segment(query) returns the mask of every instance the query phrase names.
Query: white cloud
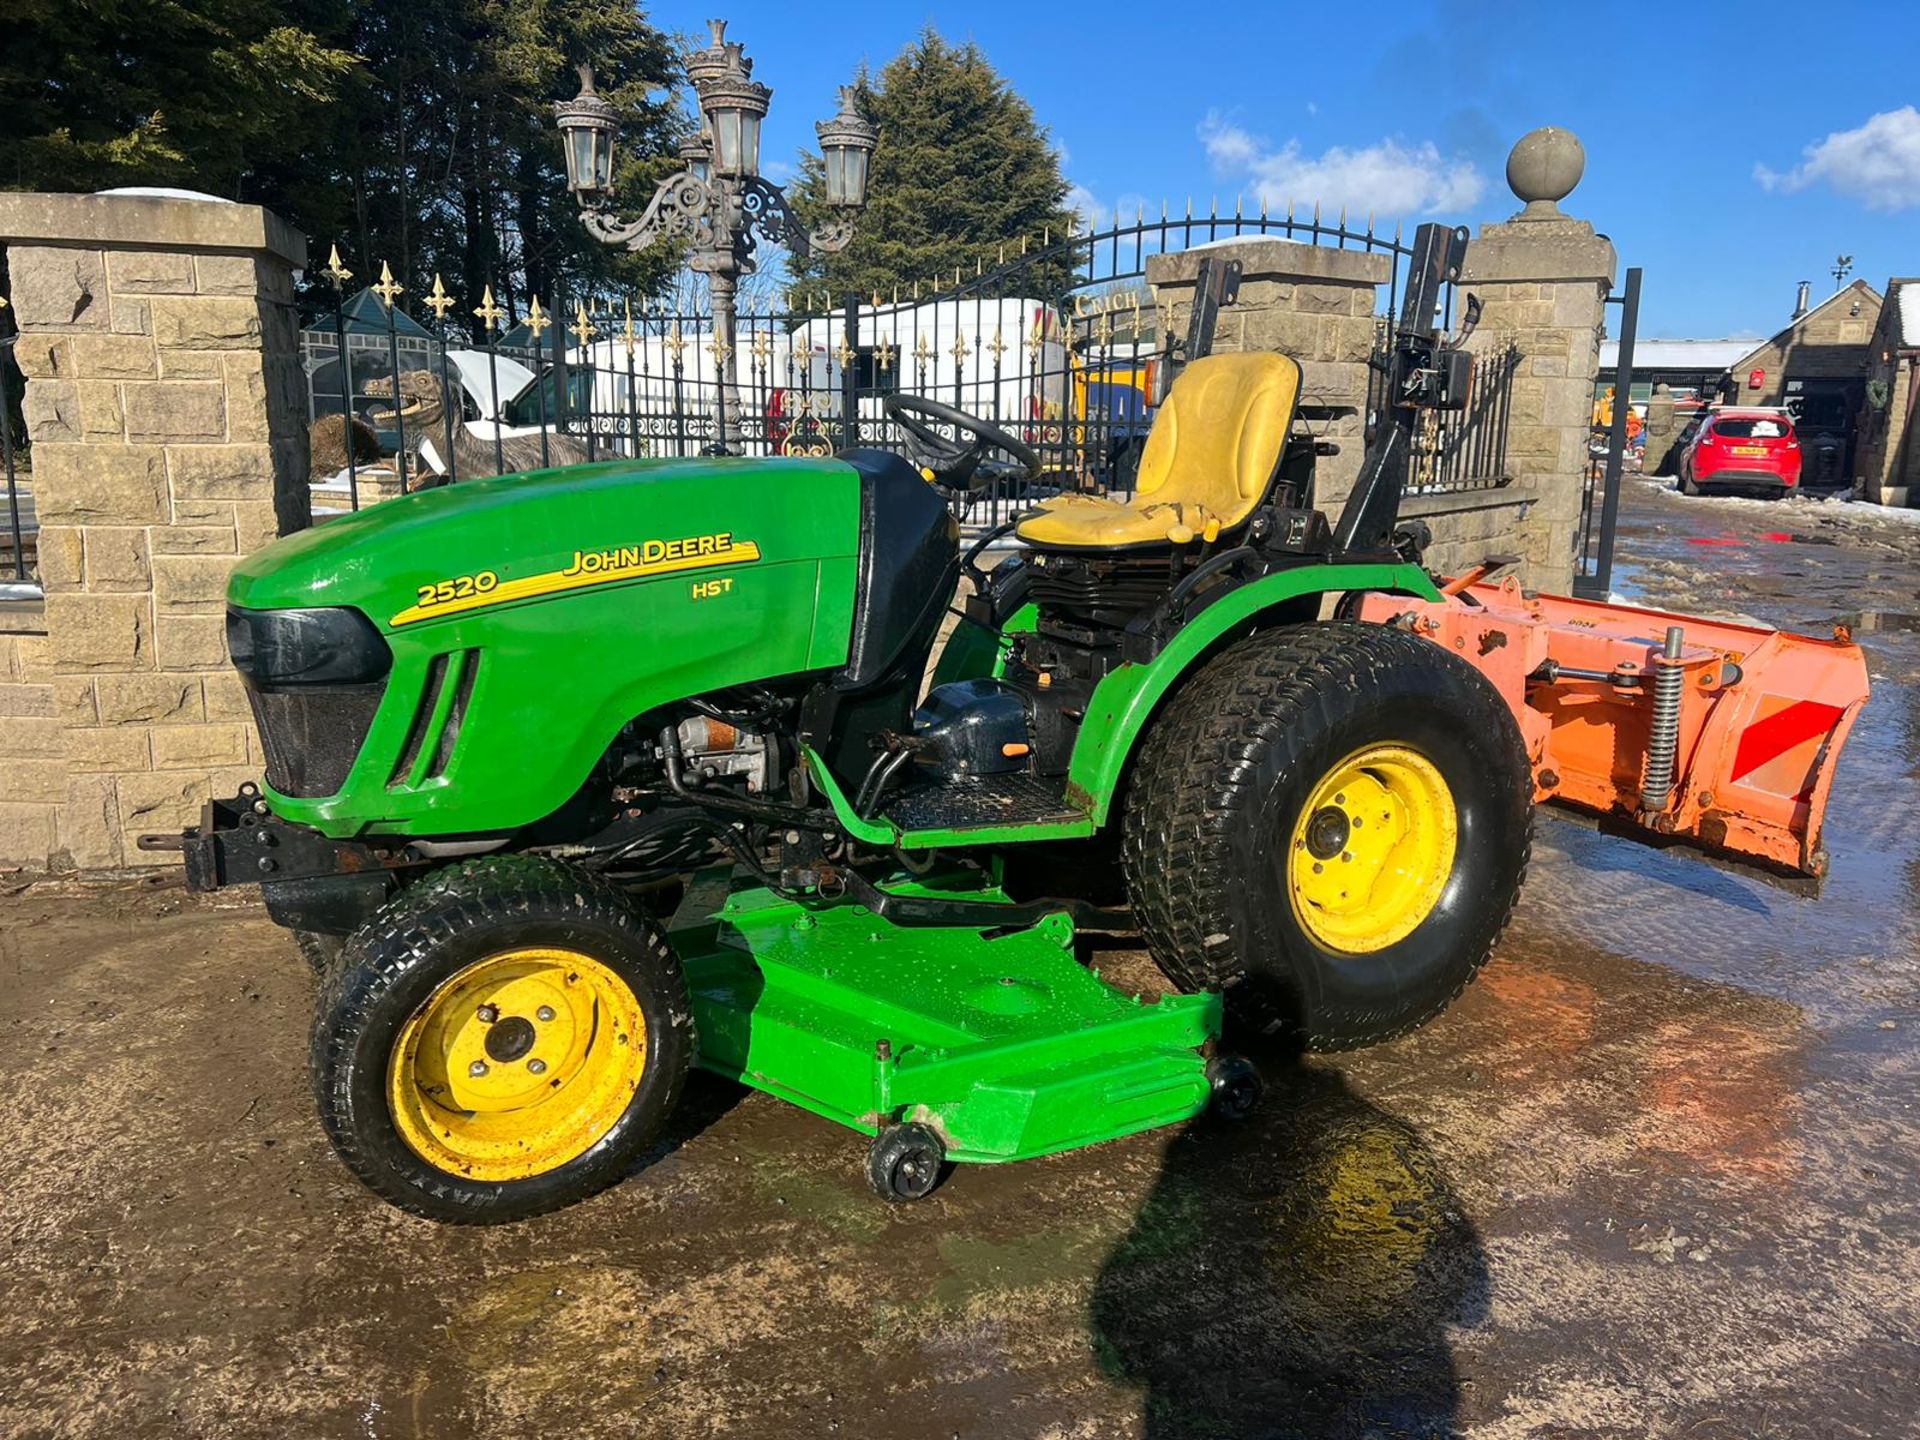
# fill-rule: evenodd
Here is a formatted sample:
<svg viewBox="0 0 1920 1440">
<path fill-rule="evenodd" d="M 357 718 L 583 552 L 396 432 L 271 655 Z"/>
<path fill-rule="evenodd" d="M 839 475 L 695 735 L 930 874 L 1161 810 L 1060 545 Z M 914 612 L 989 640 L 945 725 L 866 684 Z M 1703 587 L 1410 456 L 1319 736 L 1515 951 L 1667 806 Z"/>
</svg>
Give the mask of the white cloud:
<svg viewBox="0 0 1920 1440">
<path fill-rule="evenodd" d="M 1409 146 L 1391 138 L 1357 150 L 1335 145 L 1317 156 L 1307 155 L 1293 138 L 1276 150 L 1265 140 L 1211 112 L 1198 130 L 1216 172 L 1243 179 L 1269 208 L 1284 208 L 1289 202 L 1307 208 L 1317 202 L 1326 210 L 1381 214 L 1388 216 L 1458 212 L 1474 206 L 1484 191 L 1484 179 L 1465 156 L 1445 157 L 1431 141 Z"/>
<path fill-rule="evenodd" d="M 1100 228 L 1111 221 L 1113 212 L 1101 203 L 1091 189 L 1084 185 L 1070 182 L 1068 192 L 1064 202 L 1066 209 L 1075 215 L 1083 228 Z"/>
<path fill-rule="evenodd" d="M 1784 174 L 1758 163 L 1754 168 L 1754 179 L 1767 191 L 1799 191 L 1822 181 L 1838 193 L 1860 200 L 1870 209 L 1893 211 L 1920 205 L 1920 109 L 1911 105 L 1874 115 L 1856 129 L 1833 132 L 1817 143 L 1805 147 L 1803 162 Z"/>
</svg>

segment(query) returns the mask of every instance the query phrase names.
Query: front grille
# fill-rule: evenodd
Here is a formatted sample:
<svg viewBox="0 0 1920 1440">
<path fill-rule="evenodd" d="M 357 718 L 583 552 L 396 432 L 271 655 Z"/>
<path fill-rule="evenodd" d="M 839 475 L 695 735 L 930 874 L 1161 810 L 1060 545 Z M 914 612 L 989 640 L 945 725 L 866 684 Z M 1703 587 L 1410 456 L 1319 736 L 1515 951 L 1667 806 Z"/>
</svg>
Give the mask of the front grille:
<svg viewBox="0 0 1920 1440">
<path fill-rule="evenodd" d="M 268 689 L 248 687 L 248 694 L 266 755 L 266 779 L 275 791 L 294 798 L 311 799 L 334 795 L 342 788 L 369 731 L 385 690 L 385 682 L 357 685 L 292 687 Z"/>
</svg>

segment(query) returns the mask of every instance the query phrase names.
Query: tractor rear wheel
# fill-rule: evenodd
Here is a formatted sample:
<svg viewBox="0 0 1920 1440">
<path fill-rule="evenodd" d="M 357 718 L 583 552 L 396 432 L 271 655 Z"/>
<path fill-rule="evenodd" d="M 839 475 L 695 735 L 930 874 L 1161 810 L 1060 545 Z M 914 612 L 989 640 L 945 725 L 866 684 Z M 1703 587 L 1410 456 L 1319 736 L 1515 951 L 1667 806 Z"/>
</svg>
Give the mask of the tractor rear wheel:
<svg viewBox="0 0 1920 1440">
<path fill-rule="evenodd" d="M 1518 725 L 1494 688 L 1466 662 L 1421 638 L 1378 625 L 1336 622 L 1261 632 L 1222 652 L 1175 694 L 1147 737 L 1130 789 L 1124 847 L 1129 893 L 1151 953 L 1173 981 L 1189 989 L 1222 988 L 1234 1015 L 1264 1031 L 1292 1034 L 1318 1050 L 1368 1045 L 1411 1029 L 1441 1011 L 1477 973 L 1511 914 L 1530 854 L 1532 784 Z"/>
<path fill-rule="evenodd" d="M 497 1223 L 546 1213 L 590 1196 L 620 1180 L 654 1141 L 675 1104 L 694 1050 L 691 1012 L 678 960 L 658 927 L 609 886 L 571 867 L 533 855 L 474 859 L 444 870 L 395 896 L 348 944 L 322 980 L 310 1055 L 310 1070 L 322 1122 L 340 1158 L 369 1189 L 405 1211 L 453 1223 Z"/>
</svg>

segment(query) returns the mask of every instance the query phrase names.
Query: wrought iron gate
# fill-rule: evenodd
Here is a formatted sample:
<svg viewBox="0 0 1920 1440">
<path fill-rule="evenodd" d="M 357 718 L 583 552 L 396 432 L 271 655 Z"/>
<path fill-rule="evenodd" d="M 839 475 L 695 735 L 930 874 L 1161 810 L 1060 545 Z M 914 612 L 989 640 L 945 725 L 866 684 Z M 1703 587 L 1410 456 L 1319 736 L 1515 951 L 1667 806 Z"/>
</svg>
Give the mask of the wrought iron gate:
<svg viewBox="0 0 1920 1440">
<path fill-rule="evenodd" d="M 1410 247 L 1393 232 L 1321 217 L 1321 213 L 1163 215 L 1092 232 L 1048 232 L 1010 242 L 965 271 L 881 296 L 790 295 L 787 309 L 741 305 L 731 336 L 717 335 L 707 314 L 661 307 L 642 297 L 513 297 L 517 316 L 498 304 L 495 290 L 454 300 L 434 277 L 414 295 L 368 260 L 381 282 L 351 295 L 345 266 L 329 262 L 334 297 L 302 335 L 313 414 L 351 410 L 378 438 L 402 487 L 417 482 L 428 441 L 448 478 L 618 456 L 820 455 L 859 445 L 899 448 L 904 437 L 884 413 L 890 395 L 922 394 L 1001 426 L 1041 454 L 1042 472 L 956 501 L 963 524 L 989 527 L 1060 489 L 1127 495 L 1175 355 L 1145 275 L 1151 257 L 1260 235 L 1390 257 L 1379 341 L 1389 344 Z M 1471 410 L 1438 418 L 1421 438 L 1413 486 L 1430 492 L 1503 484 L 1511 353 L 1484 356 Z M 342 509 L 359 505 L 368 471 L 349 451 L 338 484 Z"/>
</svg>

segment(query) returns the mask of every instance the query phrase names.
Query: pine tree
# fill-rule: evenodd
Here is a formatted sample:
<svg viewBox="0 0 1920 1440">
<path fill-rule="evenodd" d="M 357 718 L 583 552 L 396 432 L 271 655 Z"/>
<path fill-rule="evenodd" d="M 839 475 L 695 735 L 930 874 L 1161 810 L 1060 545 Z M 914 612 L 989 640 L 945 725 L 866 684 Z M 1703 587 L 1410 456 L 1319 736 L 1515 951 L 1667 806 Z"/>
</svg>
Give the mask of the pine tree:
<svg viewBox="0 0 1920 1440">
<path fill-rule="evenodd" d="M 316 116 L 344 93 L 357 60 L 351 52 L 322 37 L 330 18 L 337 23 L 340 6 L 333 0 L 289 4 L 268 0 L 196 0 L 158 5 L 138 0 L 106 0 L 84 5 L 24 0 L 9 15 L 0 51 L 0 188 L 84 190 L 136 184 L 190 186 L 235 199 L 251 166 L 299 154 Z"/>
<path fill-rule="evenodd" d="M 131 185 L 175 185 L 270 207 L 308 236 L 319 259 L 335 243 L 362 280 L 387 261 L 413 298 L 423 295 L 437 271 L 462 298 L 488 284 L 516 316 L 528 295 L 624 286 L 651 293 L 676 269 L 679 253 L 665 246 L 635 256 L 587 236 L 568 193 L 550 104 L 575 93 L 575 62 L 596 63 L 601 90 L 623 113 L 616 179 L 618 209 L 635 214 L 674 163 L 669 154 L 684 124 L 670 92 L 680 72 L 673 44 L 631 0 L 174 0 L 102 0 L 77 6 L 53 0 L 21 0 L 0 50 L 0 188 L 82 190 Z"/>
<path fill-rule="evenodd" d="M 872 158 L 867 208 L 858 218 L 855 239 L 844 252 L 792 261 L 790 295 L 890 295 L 915 285 L 950 286 L 956 270 L 971 278 L 980 262 L 992 267 L 1004 245 L 1010 256 L 1024 236 L 1037 246 L 1045 235 L 1060 239 L 1068 218 L 1058 156 L 1028 102 L 1014 91 L 975 44 L 951 45 L 931 27 L 873 78 L 863 72 L 855 86 L 860 108 L 880 129 L 879 147 Z M 802 179 L 795 188 L 796 208 L 815 225 L 827 216 L 818 157 L 802 155 Z M 1058 282 L 1067 271 L 1063 260 L 1056 275 L 1024 277 L 1025 286 Z"/>
</svg>

